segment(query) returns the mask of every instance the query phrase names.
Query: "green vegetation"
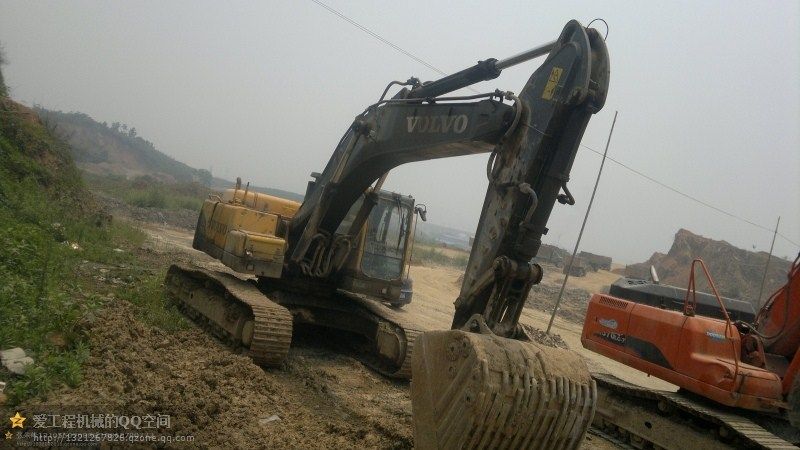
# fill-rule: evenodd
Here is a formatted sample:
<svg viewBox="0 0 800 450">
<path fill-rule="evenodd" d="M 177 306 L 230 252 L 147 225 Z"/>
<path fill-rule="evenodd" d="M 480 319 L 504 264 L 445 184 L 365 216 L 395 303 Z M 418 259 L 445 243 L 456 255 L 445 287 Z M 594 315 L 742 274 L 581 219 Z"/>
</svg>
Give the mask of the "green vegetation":
<svg viewBox="0 0 800 450">
<path fill-rule="evenodd" d="M 103 176 L 86 173 L 83 177 L 90 188 L 120 199 L 133 206 L 166 209 L 189 209 L 198 212 L 204 200 L 211 192 L 209 188 L 194 182 L 174 183 L 165 183 L 148 176 L 141 176 L 131 179 L 113 175 Z"/>
<path fill-rule="evenodd" d="M 0 368 L 3 381 L 9 381 L 6 392 L 12 405 L 33 397 L 41 397 L 49 391 L 63 385 L 76 386 L 82 379 L 81 367 L 89 353 L 87 327 L 92 321 L 97 309 L 116 297 L 130 301 L 136 307 L 138 316 L 147 322 L 172 331 L 186 325 L 175 311 L 164 307 L 165 301 L 160 283 L 164 272 L 159 270 L 142 275 L 136 251 L 146 238 L 142 232 L 124 223 L 108 223 L 98 211 L 71 159 L 68 146 L 50 133 L 30 111 L 8 99 L 0 99 L 0 240 L 0 348 L 21 347 L 36 361 L 21 377 L 13 376 Z M 119 284 L 111 283 L 98 275 L 109 268 L 128 280 Z"/>
<path fill-rule="evenodd" d="M 411 264 L 428 265 L 435 265 L 452 267 L 460 269 L 465 269 L 467 265 L 469 256 L 466 252 L 459 252 L 449 255 L 442 251 L 430 246 L 417 244 L 413 251 Z"/>
<path fill-rule="evenodd" d="M 172 195 L 168 190 L 156 188 L 149 188 L 143 191 L 133 191 L 125 195 L 124 199 L 128 203 L 134 206 L 164 209 L 182 209 L 199 210 L 203 203 L 202 199 L 178 195 Z"/>
<path fill-rule="evenodd" d="M 7 88 L 4 81 L 2 70 L 0 70 L 0 97 L 6 97 L 8 94 Z M 0 67 L 6 63 L 4 51 L 0 45 Z"/>
<path fill-rule="evenodd" d="M 119 297 L 130 302 L 135 306 L 138 319 L 145 323 L 162 329 L 166 331 L 177 331 L 189 328 L 189 324 L 175 307 L 166 300 L 163 283 L 164 277 L 164 271 L 160 270 L 137 281 L 135 285 L 120 291 Z"/>
</svg>

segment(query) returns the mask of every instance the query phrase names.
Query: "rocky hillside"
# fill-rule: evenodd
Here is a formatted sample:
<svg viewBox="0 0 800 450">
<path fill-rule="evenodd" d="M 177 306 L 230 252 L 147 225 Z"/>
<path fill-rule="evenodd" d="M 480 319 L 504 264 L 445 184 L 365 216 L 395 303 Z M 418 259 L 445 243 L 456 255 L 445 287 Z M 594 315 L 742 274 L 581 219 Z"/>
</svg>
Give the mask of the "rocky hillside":
<svg viewBox="0 0 800 450">
<path fill-rule="evenodd" d="M 681 228 L 676 234 L 673 244 L 667 254 L 656 252 L 645 262 L 628 266 L 626 270 L 626 276 L 638 278 L 649 278 L 649 269 L 651 265 L 655 266 L 662 283 L 678 286 L 687 286 L 690 267 L 693 259 L 699 257 L 703 259 L 707 266 L 721 295 L 756 302 L 768 256 L 767 252 L 753 252 L 738 248 L 724 241 L 716 241 L 693 233 Z M 765 298 L 785 283 L 790 261 L 773 256 L 770 262 L 764 293 Z M 697 278 L 699 289 L 707 291 L 708 287 L 704 280 L 704 276 Z"/>
<path fill-rule="evenodd" d="M 145 177 L 157 183 L 166 184 L 197 185 L 216 190 L 228 188 L 235 184 L 231 181 L 213 177 L 208 170 L 195 168 L 174 159 L 156 148 L 153 143 L 139 135 L 134 127 L 119 123 L 98 122 L 85 113 L 53 111 L 37 106 L 34 110 L 51 131 L 70 144 L 73 159 L 83 172 L 91 174 L 88 181 L 95 188 L 99 177 L 108 177 L 135 180 Z M 251 189 L 261 192 L 302 202 L 303 195 L 278 189 L 251 185 Z"/>
<path fill-rule="evenodd" d="M 5 96 L 0 94 L 0 209 L 15 207 L 15 212 L 30 213 L 25 219 L 32 220 L 30 209 L 26 202 L 44 202 L 53 208 L 62 207 L 70 213 L 81 214 L 92 208 L 92 199 L 85 190 L 79 173 L 75 167 L 67 144 L 51 135 L 35 112 Z"/>
<path fill-rule="evenodd" d="M 196 182 L 208 186 L 212 181 L 211 173 L 206 170 L 193 168 L 170 157 L 156 149 L 152 143 L 137 135 L 136 128 L 115 122 L 109 125 L 105 122 L 99 123 L 84 113 L 52 111 L 37 106 L 36 112 L 54 132 L 69 143 L 73 151 L 73 157 L 79 168 L 87 172 L 102 175 L 119 175 L 128 178 L 144 175 L 148 175 L 164 182 Z"/>
</svg>

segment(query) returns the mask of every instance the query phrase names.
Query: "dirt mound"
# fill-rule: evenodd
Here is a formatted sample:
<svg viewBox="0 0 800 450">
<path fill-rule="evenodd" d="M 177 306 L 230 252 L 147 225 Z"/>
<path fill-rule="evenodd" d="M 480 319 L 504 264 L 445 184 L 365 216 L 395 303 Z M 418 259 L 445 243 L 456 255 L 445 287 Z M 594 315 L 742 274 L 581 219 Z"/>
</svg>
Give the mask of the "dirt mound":
<svg viewBox="0 0 800 450">
<path fill-rule="evenodd" d="M 667 254 L 655 252 L 646 262 L 628 266 L 625 273 L 627 277 L 650 279 L 650 265 L 655 265 L 661 283 L 682 287 L 687 285 L 692 260 L 697 257 L 702 258 L 708 268 L 721 295 L 749 301 L 756 304 L 762 279 L 768 256 L 767 252 L 753 252 L 738 248 L 725 241 L 716 241 L 693 233 L 682 228 L 676 234 L 672 246 Z M 770 261 L 764 292 L 765 298 L 786 282 L 786 276 L 790 265 L 789 261 L 773 256 Z M 703 276 L 696 277 L 698 289 L 705 291 L 710 289 Z"/>
<path fill-rule="evenodd" d="M 591 295 L 587 290 L 566 287 L 559 308 L 558 316 L 569 321 L 576 323 L 583 323 L 588 303 Z M 548 284 L 540 284 L 532 287 L 525 306 L 546 312 L 551 313 L 555 305 L 560 289 L 560 285 Z"/>
<path fill-rule="evenodd" d="M 384 448 L 409 448 L 413 445 L 410 430 L 410 404 L 406 386 L 397 387 L 364 369 L 359 363 L 346 357 L 306 348 L 293 348 L 285 368 L 266 371 L 251 363 L 248 358 L 234 354 L 194 328 L 174 333 L 146 326 L 134 319 L 131 305 L 121 301 L 101 313 L 89 326 L 91 334 L 91 355 L 86 365 L 84 382 L 77 389 L 60 391 L 47 398 L 47 405 L 101 405 L 112 410 L 137 414 L 170 415 L 171 424 L 168 434 L 175 436 L 193 435 L 192 447 L 215 448 L 346 448 L 361 447 Z M 36 412 L 37 402 L 20 405 L 19 411 Z M 380 387 L 382 396 L 369 391 Z"/>
<path fill-rule="evenodd" d="M 549 347 L 569 349 L 569 346 L 560 335 L 554 333 L 548 334 L 544 331 L 529 325 L 521 323 L 520 324 L 530 338 L 534 341 Z"/>
</svg>

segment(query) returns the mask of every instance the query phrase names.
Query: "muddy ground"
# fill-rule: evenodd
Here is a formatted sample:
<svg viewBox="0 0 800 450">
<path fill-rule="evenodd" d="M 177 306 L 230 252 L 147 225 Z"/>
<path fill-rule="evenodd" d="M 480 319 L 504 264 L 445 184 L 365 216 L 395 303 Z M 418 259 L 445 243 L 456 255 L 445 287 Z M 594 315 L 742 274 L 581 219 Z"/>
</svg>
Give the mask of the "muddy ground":
<svg viewBox="0 0 800 450">
<path fill-rule="evenodd" d="M 41 405 L 102 405 L 107 409 L 170 415 L 171 427 L 166 433 L 173 436 L 193 436 L 191 447 L 286 448 L 413 448 L 409 383 L 387 380 L 363 366 L 344 348 L 337 346 L 335 337 L 316 330 L 297 330 L 286 362 L 281 368 L 265 370 L 251 363 L 249 359 L 235 354 L 193 326 L 183 330 L 168 332 L 139 322 L 134 316 L 131 305 L 121 300 L 116 300 L 91 322 L 92 343 L 84 381 L 78 388 L 58 390 L 43 401 L 29 402 L 20 409 L 33 412 Z M 414 301 L 403 312 L 423 329 L 449 329 L 460 272 L 451 268 L 412 266 L 415 292 Z M 191 249 L 191 232 L 185 229 L 157 224 L 140 224 L 150 237 L 141 250 L 143 258 L 161 261 L 192 261 L 205 266 L 215 266 L 213 260 Z M 579 351 L 590 359 L 590 364 L 618 374 L 624 378 L 650 385 L 653 381 L 622 366 L 581 350 L 579 342 L 580 325 L 571 320 L 557 319 L 554 331 L 563 337 L 552 341 Z M 546 327 L 547 313 L 527 307 L 521 320 L 535 332 Z M 613 448 L 612 444 L 589 435 L 583 448 Z M 576 296 L 568 305 L 568 309 L 581 308 Z M 544 279 L 548 286 L 558 282 L 558 277 Z"/>
</svg>

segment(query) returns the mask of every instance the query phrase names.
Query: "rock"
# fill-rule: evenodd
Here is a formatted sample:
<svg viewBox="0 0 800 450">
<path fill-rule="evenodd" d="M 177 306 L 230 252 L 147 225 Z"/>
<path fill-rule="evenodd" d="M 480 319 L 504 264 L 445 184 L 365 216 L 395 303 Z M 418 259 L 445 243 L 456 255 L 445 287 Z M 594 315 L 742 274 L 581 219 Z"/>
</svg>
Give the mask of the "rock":
<svg viewBox="0 0 800 450">
<path fill-rule="evenodd" d="M 24 375 L 27 369 L 27 366 L 33 364 L 34 360 L 31 358 L 26 356 L 26 357 L 18 359 L 3 362 L 4 367 L 14 374 L 19 375 Z"/>
<path fill-rule="evenodd" d="M 1 351 L 0 352 L 0 361 L 4 362 L 8 360 L 21 358 L 26 356 L 24 350 L 18 347 L 17 348 L 13 348 Z"/>
<path fill-rule="evenodd" d="M 16 375 L 24 375 L 25 372 L 28 365 L 33 364 L 34 360 L 26 355 L 23 349 L 18 347 L 6 350 L 0 352 L 0 361 L 5 368 Z"/>
<path fill-rule="evenodd" d="M 279 416 L 275 415 L 271 415 L 271 416 L 259 419 L 259 424 L 262 425 L 267 425 L 272 422 L 278 422 L 281 420 Z"/>
<path fill-rule="evenodd" d="M 67 344 L 66 340 L 63 334 L 58 332 L 51 332 L 46 335 L 46 339 L 49 343 L 60 349 L 66 348 Z"/>
<path fill-rule="evenodd" d="M 625 276 L 635 278 L 650 279 L 650 265 L 655 266 L 662 284 L 685 288 L 688 282 L 690 267 L 694 258 L 702 258 L 707 266 L 720 295 L 751 302 L 758 308 L 758 298 L 765 267 L 769 258 L 769 266 L 763 295 L 767 296 L 786 283 L 786 277 L 792 262 L 774 255 L 770 258 L 767 252 L 762 251 L 756 252 L 738 248 L 727 242 L 715 240 L 698 235 L 681 228 L 675 235 L 673 243 L 667 254 L 656 252 L 644 263 L 633 264 L 626 267 Z M 699 268 L 696 278 L 697 291 L 711 292 L 703 273 Z"/>
</svg>

